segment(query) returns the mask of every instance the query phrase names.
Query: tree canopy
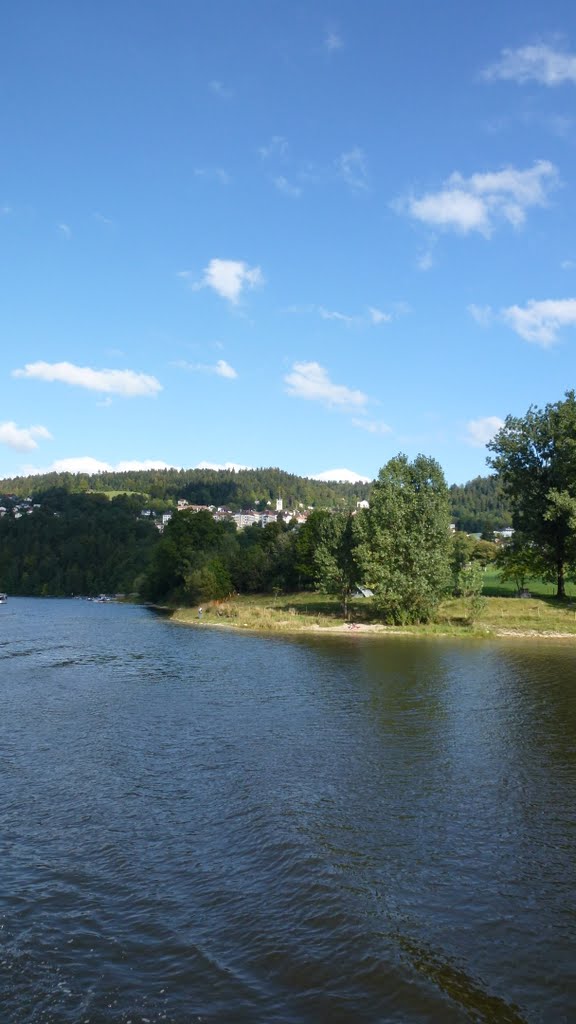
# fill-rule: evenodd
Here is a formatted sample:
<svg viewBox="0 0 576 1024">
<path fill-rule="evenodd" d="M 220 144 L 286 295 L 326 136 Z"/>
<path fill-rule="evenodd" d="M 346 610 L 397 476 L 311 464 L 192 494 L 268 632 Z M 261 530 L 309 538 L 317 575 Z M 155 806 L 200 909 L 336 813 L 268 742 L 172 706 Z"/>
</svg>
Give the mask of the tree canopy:
<svg viewBox="0 0 576 1024">
<path fill-rule="evenodd" d="M 508 416 L 504 425 L 488 445 L 491 452 L 490 464 L 496 470 L 511 504 L 514 529 L 522 535 L 540 564 L 545 577 L 556 580 L 558 598 L 565 598 L 565 578 L 576 567 L 576 399 L 574 391 L 567 391 L 564 399 L 540 409 L 532 405 L 523 417 Z"/>
<path fill-rule="evenodd" d="M 397 623 L 428 621 L 433 617 L 439 602 L 450 584 L 450 522 L 448 492 L 442 469 L 434 459 L 419 455 L 412 463 L 401 453 L 384 465 L 372 489 L 370 507 L 362 516 L 363 541 L 359 552 L 364 571 L 365 581 L 375 592 L 375 603 L 386 620 Z"/>
</svg>

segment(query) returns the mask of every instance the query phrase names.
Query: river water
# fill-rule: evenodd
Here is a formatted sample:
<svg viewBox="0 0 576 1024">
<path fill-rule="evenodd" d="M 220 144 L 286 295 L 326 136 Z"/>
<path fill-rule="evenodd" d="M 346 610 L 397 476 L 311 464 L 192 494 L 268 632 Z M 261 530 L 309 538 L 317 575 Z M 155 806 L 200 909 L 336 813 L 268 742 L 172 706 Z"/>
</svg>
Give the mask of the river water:
<svg viewBox="0 0 576 1024">
<path fill-rule="evenodd" d="M 558 642 L 480 642 L 343 637 L 267 638 L 204 628 L 181 628 L 140 607 L 13 598 L 0 611 L 0 1019 L 3 1024 L 195 1024 L 309 1024 L 505 1022 L 566 1022 L 576 1020 L 575 942 L 576 840 L 574 801 L 576 770 L 576 647 Z"/>
</svg>

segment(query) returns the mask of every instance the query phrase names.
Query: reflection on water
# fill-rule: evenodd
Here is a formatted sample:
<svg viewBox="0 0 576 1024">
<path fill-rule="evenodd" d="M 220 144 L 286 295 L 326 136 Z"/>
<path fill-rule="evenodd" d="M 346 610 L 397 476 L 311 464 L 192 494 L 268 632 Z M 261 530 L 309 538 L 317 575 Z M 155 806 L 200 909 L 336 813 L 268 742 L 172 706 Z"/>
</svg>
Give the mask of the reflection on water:
<svg viewBox="0 0 576 1024">
<path fill-rule="evenodd" d="M 574 803 L 576 711 L 573 649 L 566 645 L 348 638 L 281 640 L 175 626 L 137 607 L 14 599 L 0 610 L 0 854 L 2 866 L 0 905 L 2 1021 L 40 1024 L 143 1022 L 371 1022 L 560 1022 L 575 1019 L 576 992 L 573 979 L 575 862 Z"/>
</svg>

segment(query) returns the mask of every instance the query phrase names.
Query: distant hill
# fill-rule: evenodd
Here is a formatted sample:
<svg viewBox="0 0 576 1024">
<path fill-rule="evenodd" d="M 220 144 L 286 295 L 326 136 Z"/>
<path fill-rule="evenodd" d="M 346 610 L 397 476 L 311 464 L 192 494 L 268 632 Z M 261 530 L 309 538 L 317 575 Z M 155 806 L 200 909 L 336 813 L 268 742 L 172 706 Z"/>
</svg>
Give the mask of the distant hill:
<svg viewBox="0 0 576 1024">
<path fill-rule="evenodd" d="M 512 517 L 507 499 L 496 476 L 483 477 L 479 476 L 463 485 L 453 485 L 449 489 L 453 521 L 459 530 L 470 533 L 502 529 L 512 524 Z"/>
<path fill-rule="evenodd" d="M 0 480 L 0 493 L 26 497 L 59 487 L 70 493 L 135 493 L 143 495 L 152 501 L 174 504 L 180 497 L 193 504 L 225 506 L 233 511 L 274 502 L 281 496 L 285 508 L 298 506 L 354 508 L 357 501 L 369 498 L 371 484 L 321 481 L 295 475 L 274 467 L 241 470 L 175 469 L 86 474 L 54 473 Z M 511 524 L 511 514 L 504 494 L 496 476 L 477 477 L 463 485 L 453 485 L 450 489 L 452 518 L 458 528 L 467 532 L 500 529 Z"/>
<path fill-rule="evenodd" d="M 225 506 L 234 511 L 259 504 L 274 503 L 279 496 L 286 507 L 306 506 L 354 508 L 357 500 L 366 499 L 370 490 L 370 484 L 320 481 L 294 475 L 276 468 L 233 470 L 198 469 L 182 470 L 171 469 L 89 474 L 54 473 L 0 480 L 0 493 L 25 497 L 56 488 L 63 489 L 71 493 L 88 492 L 135 492 L 153 499 L 176 503 L 180 497 L 193 504 Z"/>
</svg>

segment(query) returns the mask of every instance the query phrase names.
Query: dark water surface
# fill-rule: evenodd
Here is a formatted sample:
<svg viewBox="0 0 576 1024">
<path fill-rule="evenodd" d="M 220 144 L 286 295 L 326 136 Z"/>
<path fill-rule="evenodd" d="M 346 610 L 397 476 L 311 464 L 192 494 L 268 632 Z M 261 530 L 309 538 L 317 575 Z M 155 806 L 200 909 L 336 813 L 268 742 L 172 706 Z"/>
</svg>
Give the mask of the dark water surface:
<svg viewBox="0 0 576 1024">
<path fill-rule="evenodd" d="M 576 1020 L 575 944 L 576 836 L 575 822 L 576 648 L 558 643 L 345 638 L 271 639 L 174 625 L 141 608 L 70 601 L 11 599 L 0 611 L 0 1020 L 4 1024 L 139 1024 L 143 1022 L 243 1024 L 356 1024 L 360 1022 L 566 1022 Z"/>
</svg>

